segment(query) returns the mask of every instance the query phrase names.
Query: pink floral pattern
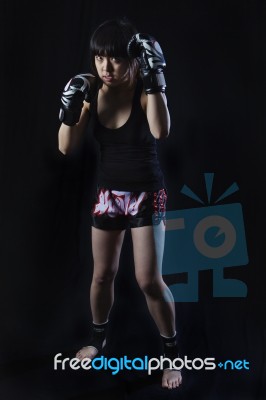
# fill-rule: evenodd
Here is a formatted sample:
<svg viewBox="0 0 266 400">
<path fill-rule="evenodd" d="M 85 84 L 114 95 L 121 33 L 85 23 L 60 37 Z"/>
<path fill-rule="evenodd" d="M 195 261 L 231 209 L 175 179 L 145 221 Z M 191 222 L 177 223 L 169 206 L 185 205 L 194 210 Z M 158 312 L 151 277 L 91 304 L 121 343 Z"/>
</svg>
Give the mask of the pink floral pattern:
<svg viewBox="0 0 266 400">
<path fill-rule="evenodd" d="M 137 194 L 131 192 L 119 191 L 104 189 L 100 189 L 98 196 L 98 201 L 95 205 L 93 213 L 98 216 L 104 214 L 114 218 L 119 215 L 130 215 L 134 216 L 138 213 L 141 204 L 147 197 L 147 192 L 142 192 Z"/>
</svg>

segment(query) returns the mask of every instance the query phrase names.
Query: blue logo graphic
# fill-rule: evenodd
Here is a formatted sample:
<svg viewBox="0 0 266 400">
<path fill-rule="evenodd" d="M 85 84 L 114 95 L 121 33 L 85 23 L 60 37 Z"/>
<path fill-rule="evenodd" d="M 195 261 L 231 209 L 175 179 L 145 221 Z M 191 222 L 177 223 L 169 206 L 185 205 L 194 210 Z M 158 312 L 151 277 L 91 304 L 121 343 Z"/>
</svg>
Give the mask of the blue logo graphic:
<svg viewBox="0 0 266 400">
<path fill-rule="evenodd" d="M 240 370 L 244 369 L 249 370 L 250 368 L 249 363 L 250 365 L 249 361 L 245 360 L 235 360 L 237 361 L 230 360 L 226 360 L 224 363 L 220 362 L 216 365 L 220 368 L 226 370 Z"/>
<path fill-rule="evenodd" d="M 208 199 L 208 206 L 166 212 L 166 230 L 165 245 L 162 271 L 163 275 L 187 273 L 187 283 L 177 283 L 168 285 L 176 302 L 198 302 L 198 271 L 213 270 L 213 297 L 247 297 L 247 285 L 239 279 L 224 279 L 224 267 L 243 266 L 249 262 L 248 258 L 243 217 L 241 203 L 236 203 L 220 205 L 210 205 L 213 177 L 213 173 L 204 174 Z M 239 189 L 235 182 L 213 203 L 216 204 Z M 180 192 L 205 205 L 203 201 L 185 185 Z"/>
</svg>

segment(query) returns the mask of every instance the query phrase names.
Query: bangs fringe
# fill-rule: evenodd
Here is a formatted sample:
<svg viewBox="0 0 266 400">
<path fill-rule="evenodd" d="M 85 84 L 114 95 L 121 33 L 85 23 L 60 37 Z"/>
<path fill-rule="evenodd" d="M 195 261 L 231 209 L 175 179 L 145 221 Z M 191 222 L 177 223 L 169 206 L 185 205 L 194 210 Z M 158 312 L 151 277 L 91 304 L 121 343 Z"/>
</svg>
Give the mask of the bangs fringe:
<svg viewBox="0 0 266 400">
<path fill-rule="evenodd" d="M 97 33 L 93 37 L 91 43 L 91 52 L 92 56 L 98 55 L 119 57 L 128 58 L 127 52 L 127 48 L 128 38 L 126 38 L 119 28 L 114 30 L 114 26 L 110 27 L 106 26 L 105 28 L 100 30 L 101 31 Z"/>
</svg>

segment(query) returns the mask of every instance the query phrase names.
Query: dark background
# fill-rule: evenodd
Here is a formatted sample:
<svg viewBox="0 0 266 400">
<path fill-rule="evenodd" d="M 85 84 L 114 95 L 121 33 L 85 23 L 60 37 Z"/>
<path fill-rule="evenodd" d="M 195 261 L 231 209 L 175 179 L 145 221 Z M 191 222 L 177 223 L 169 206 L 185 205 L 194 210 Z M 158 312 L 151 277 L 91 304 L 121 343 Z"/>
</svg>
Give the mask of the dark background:
<svg viewBox="0 0 266 400">
<path fill-rule="evenodd" d="M 265 2 L 256 0 L 216 0 L 212 1 L 192 0 L 164 1 L 157 4 L 149 0 L 121 1 L 60 0 L 38 2 L 1 0 L 1 86 L 2 90 L 0 160 L 1 187 L 0 242 L 1 283 L 0 298 L 1 316 L 0 339 L 0 359 L 1 365 L 0 400 L 79 399 L 155 399 L 262 400 L 266 398 L 265 346 L 266 342 L 265 313 L 265 171 Z M 84 150 L 72 157 L 63 157 L 57 149 L 58 114 L 62 89 L 71 76 L 88 70 L 88 51 L 90 34 L 101 21 L 115 16 L 127 16 L 141 31 L 150 33 L 158 39 L 166 59 L 167 97 L 172 120 L 171 135 L 158 149 L 169 193 L 168 210 L 198 207 L 196 202 L 179 193 L 184 183 L 205 199 L 203 172 L 215 172 L 214 195 L 215 199 L 236 181 L 240 190 L 225 201 L 242 203 L 249 258 L 249 265 L 227 269 L 224 276 L 240 279 L 248 285 L 247 298 L 212 298 L 212 270 L 199 272 L 199 303 L 176 303 L 177 325 L 182 355 L 193 357 L 214 357 L 218 359 L 248 359 L 251 370 L 231 371 L 184 371 L 182 388 L 172 391 L 160 389 L 160 373 L 150 377 L 137 372 L 120 373 L 115 377 L 106 372 L 53 371 L 53 357 L 57 352 L 71 357 L 87 340 L 91 318 L 88 294 L 92 270 L 89 209 L 94 186 L 97 149 L 88 129 Z M 116 282 L 116 297 L 111 317 L 107 355 L 159 356 L 161 349 L 157 330 L 147 310 L 143 296 L 135 283 L 130 237 L 128 233 L 123 249 L 120 268 Z"/>
</svg>

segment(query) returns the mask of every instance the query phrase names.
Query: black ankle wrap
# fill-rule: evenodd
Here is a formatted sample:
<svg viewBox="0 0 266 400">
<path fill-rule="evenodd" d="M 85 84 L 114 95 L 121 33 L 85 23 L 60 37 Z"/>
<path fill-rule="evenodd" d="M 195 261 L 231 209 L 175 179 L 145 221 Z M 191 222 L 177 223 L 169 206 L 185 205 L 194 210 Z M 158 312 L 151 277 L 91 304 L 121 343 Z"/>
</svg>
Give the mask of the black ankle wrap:
<svg viewBox="0 0 266 400">
<path fill-rule="evenodd" d="M 92 325 L 92 332 L 91 337 L 89 342 L 89 346 L 91 346 L 95 347 L 98 351 L 100 353 L 105 345 L 106 339 L 106 333 L 108 322 L 108 321 L 102 324 L 97 324 L 93 322 Z"/>
<path fill-rule="evenodd" d="M 163 343 L 163 347 L 164 357 L 171 359 L 169 360 L 174 360 L 174 359 L 179 357 L 178 350 L 177 339 L 177 335 L 175 332 L 175 335 L 171 337 L 167 337 L 162 335 L 161 336 Z"/>
</svg>

